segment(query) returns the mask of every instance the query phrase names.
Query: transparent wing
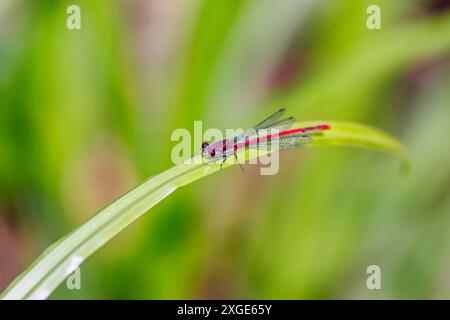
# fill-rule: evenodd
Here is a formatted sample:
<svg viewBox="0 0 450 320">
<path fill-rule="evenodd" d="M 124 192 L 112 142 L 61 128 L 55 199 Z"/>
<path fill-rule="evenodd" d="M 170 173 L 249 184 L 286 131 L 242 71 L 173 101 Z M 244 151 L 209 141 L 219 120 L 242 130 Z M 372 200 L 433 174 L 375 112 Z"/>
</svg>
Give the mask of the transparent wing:
<svg viewBox="0 0 450 320">
<path fill-rule="evenodd" d="M 259 134 L 264 130 L 268 130 L 267 131 L 269 134 L 270 130 L 275 129 L 281 132 L 282 131 L 289 129 L 295 121 L 294 118 L 290 117 L 292 118 L 286 118 L 274 123 L 271 123 L 270 126 L 262 128 L 257 129 L 253 128 L 247 130 L 243 133 L 239 135 L 234 138 L 235 143 L 238 143 L 246 140 L 250 140 L 255 137 Z"/>
<path fill-rule="evenodd" d="M 281 108 L 281 109 L 264 120 L 255 126 L 253 128 L 256 130 L 258 130 L 270 127 L 271 125 L 272 124 L 278 121 L 283 114 L 284 114 L 286 110 L 285 108 Z"/>
<path fill-rule="evenodd" d="M 260 141 L 258 143 L 250 144 L 248 148 L 254 149 L 274 151 L 286 149 L 289 149 L 303 147 L 309 145 L 312 141 L 311 135 L 307 135 L 301 134 L 303 135 L 295 135 L 285 136 L 273 139 Z"/>
<path fill-rule="evenodd" d="M 275 122 L 269 123 L 268 123 L 263 127 L 259 127 L 255 129 L 254 130 L 258 132 L 259 131 L 267 129 L 277 129 L 280 131 L 286 130 L 286 129 L 290 128 L 295 121 L 296 120 L 292 117 L 290 117 Z"/>
<path fill-rule="evenodd" d="M 278 111 L 264 120 L 253 128 L 247 130 L 243 133 L 234 138 L 234 142 L 237 143 L 247 140 L 249 140 L 254 137 L 256 137 L 259 131 L 267 129 L 276 129 L 280 131 L 286 130 L 291 127 L 295 120 L 293 117 L 291 117 L 279 120 L 281 116 L 285 113 L 286 109 L 283 108 Z"/>
</svg>

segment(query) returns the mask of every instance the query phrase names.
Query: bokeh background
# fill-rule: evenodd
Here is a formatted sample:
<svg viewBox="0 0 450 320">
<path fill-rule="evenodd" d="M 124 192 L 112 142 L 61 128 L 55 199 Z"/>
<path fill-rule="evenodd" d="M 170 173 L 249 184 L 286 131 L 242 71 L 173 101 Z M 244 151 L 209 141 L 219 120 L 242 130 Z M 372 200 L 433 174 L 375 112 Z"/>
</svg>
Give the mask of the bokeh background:
<svg viewBox="0 0 450 320">
<path fill-rule="evenodd" d="M 450 7 L 448 1 L 336 0 L 229 0 L 225 1 L 199 0 L 95 0 L 49 1 L 0 0 L 0 292 L 49 245 L 84 222 L 98 210 L 143 180 L 172 166 L 170 152 L 175 143 L 169 139 L 174 128 L 193 129 L 193 120 L 204 120 L 204 126 L 222 128 L 249 127 L 283 105 L 300 120 L 327 119 L 354 121 L 377 126 L 395 135 L 406 147 L 412 164 L 409 175 L 400 174 L 397 158 L 368 150 L 332 147 L 283 152 L 280 171 L 276 176 L 260 176 L 255 166 L 248 167 L 244 174 L 235 166 L 177 191 L 112 240 L 81 266 L 81 290 L 68 290 L 63 283 L 51 298 L 107 299 L 224 298 L 370 298 L 450 298 L 450 62 Z M 367 30 L 367 8 L 372 3 L 381 7 L 382 30 Z M 368 290 L 366 267 L 378 264 L 382 273 L 382 290 Z M 81 7 L 81 30 L 66 29 L 67 7 L 73 3 Z"/>
</svg>

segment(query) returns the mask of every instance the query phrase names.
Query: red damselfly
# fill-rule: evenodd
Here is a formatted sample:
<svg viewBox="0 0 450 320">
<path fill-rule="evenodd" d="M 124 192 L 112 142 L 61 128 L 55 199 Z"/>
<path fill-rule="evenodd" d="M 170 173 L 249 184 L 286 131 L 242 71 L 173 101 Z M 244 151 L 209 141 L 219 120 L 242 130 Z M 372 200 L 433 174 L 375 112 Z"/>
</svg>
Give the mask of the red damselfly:
<svg viewBox="0 0 450 320">
<path fill-rule="evenodd" d="M 311 134 L 317 132 L 330 129 L 329 124 L 321 124 L 308 127 L 292 128 L 291 127 L 295 121 L 293 117 L 280 119 L 287 109 L 283 108 L 278 111 L 254 127 L 235 137 L 230 139 L 226 139 L 212 143 L 202 142 L 202 156 L 210 161 L 217 161 L 222 159 L 221 165 L 225 162 L 228 157 L 233 156 L 238 160 L 236 152 L 243 148 L 255 148 L 273 151 L 304 146 L 309 144 L 312 140 Z"/>
</svg>

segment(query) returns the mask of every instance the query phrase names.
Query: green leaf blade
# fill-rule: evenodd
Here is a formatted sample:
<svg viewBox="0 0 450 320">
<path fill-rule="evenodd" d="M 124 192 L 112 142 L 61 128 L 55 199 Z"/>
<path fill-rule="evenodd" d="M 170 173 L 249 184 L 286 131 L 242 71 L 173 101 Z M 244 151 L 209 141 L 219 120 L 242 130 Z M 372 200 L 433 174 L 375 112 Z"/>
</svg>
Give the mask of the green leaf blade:
<svg viewBox="0 0 450 320">
<path fill-rule="evenodd" d="M 77 229 L 53 244 L 41 254 L 35 262 L 18 277 L 1 295 L 1 299 L 45 299 L 80 265 L 91 255 L 126 227 L 177 189 L 220 170 L 220 165 L 216 163 L 205 165 L 202 160 L 201 155 L 197 155 L 190 160 L 169 169 L 160 174 L 150 178 L 109 205 L 95 215 Z M 402 146 L 395 138 L 384 132 L 368 126 L 353 123 L 333 121 L 305 121 L 296 123 L 293 127 L 304 127 L 326 123 L 330 125 L 330 129 L 314 136 L 310 146 L 339 145 L 369 148 L 394 154 L 405 161 L 406 157 Z M 240 157 L 244 156 L 246 161 L 259 155 L 255 152 L 246 153 L 241 152 Z M 223 167 L 225 168 L 233 165 L 232 161 L 227 161 Z"/>
</svg>

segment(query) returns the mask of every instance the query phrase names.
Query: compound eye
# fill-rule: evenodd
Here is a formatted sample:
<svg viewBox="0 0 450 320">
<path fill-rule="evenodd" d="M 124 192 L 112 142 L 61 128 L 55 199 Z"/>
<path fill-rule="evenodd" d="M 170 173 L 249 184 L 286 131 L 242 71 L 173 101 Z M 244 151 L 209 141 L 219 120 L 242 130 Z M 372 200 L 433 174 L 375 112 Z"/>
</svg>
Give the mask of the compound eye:
<svg viewBox="0 0 450 320">
<path fill-rule="evenodd" d="M 205 142 L 203 142 L 202 145 L 202 150 L 209 146 L 209 143 Z"/>
</svg>

